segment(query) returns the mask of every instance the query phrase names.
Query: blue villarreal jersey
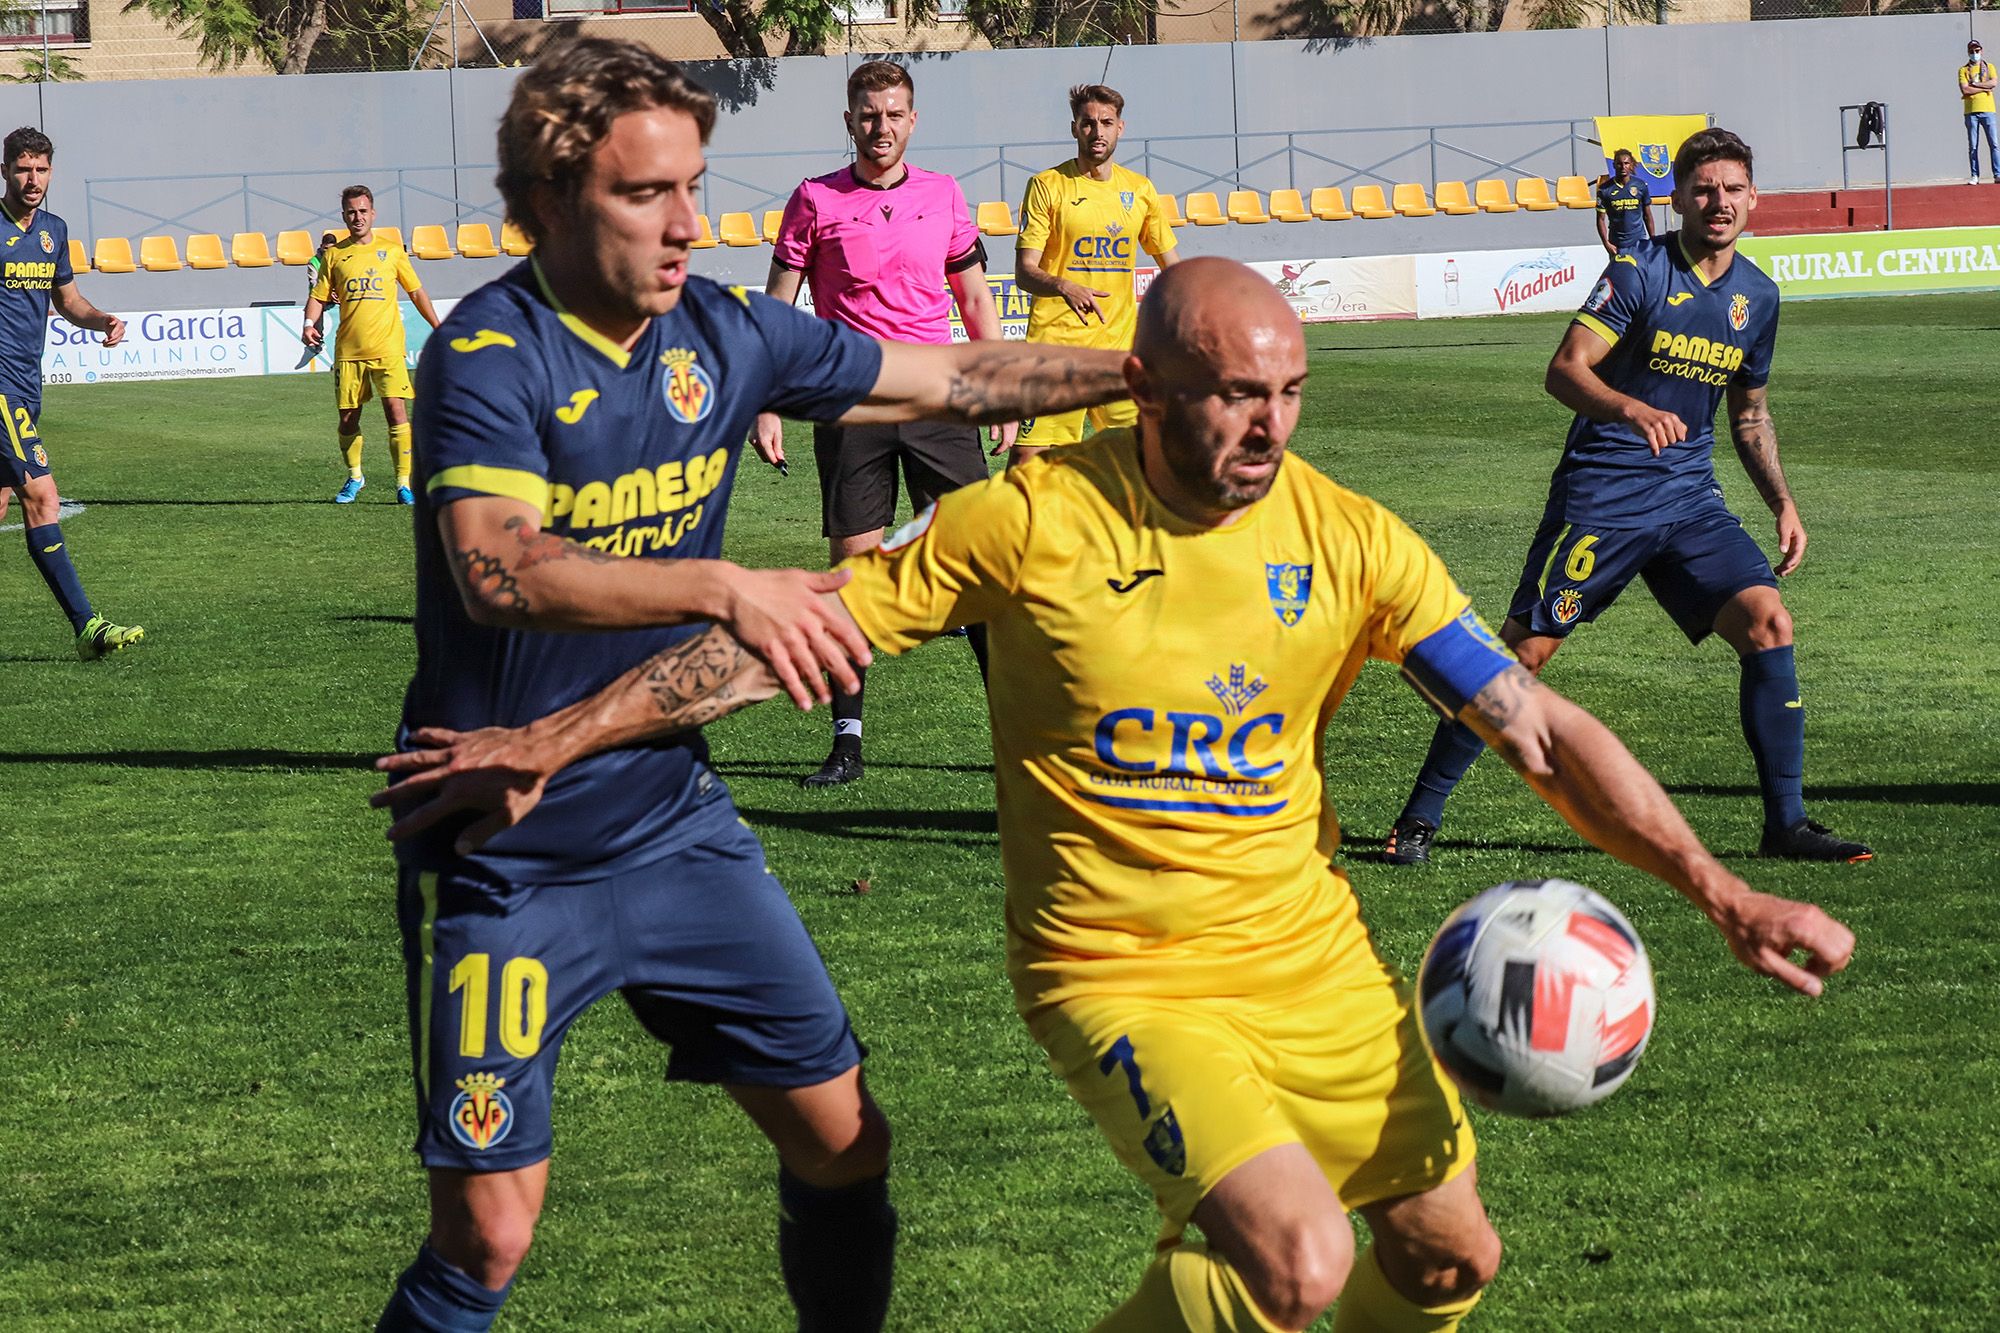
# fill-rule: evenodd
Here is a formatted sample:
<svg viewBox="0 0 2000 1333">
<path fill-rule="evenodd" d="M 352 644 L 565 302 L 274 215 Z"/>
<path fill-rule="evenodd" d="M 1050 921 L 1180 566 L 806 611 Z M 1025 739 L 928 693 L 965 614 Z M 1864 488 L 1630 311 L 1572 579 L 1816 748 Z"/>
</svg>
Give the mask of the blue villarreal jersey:
<svg viewBox="0 0 2000 1333">
<path fill-rule="evenodd" d="M 417 669 L 406 695 L 399 744 L 417 727 L 518 726 L 586 697 L 662 650 L 703 630 L 700 625 L 603 633 L 560 633 L 479 626 L 465 614 L 435 522 L 439 506 L 472 496 L 508 496 L 540 510 L 543 530 L 631 559 L 719 558 L 737 455 L 757 412 L 767 409 L 818 421 L 839 417 L 874 387 L 882 358 L 875 342 L 759 295 L 691 277 L 674 311 L 654 319 L 628 353 L 561 309 L 531 260 L 464 299 L 426 344 L 417 372 L 416 452 Z M 466 860 L 452 854 L 458 823 L 402 846 L 402 859 L 426 869 L 482 869 L 514 882 L 577 882 L 632 870 L 701 839 L 734 815 L 698 732 L 594 755 L 555 775 L 533 813 Z"/>
<path fill-rule="evenodd" d="M 1566 522 L 1604 527 L 1643 527 L 1676 521 L 1721 500 L 1713 469 L 1714 419 L 1728 387 L 1758 388 L 1768 381 L 1779 318 L 1779 292 L 1775 283 L 1740 254 L 1719 278 L 1707 280 L 1686 261 L 1676 233 L 1616 255 L 1575 319 L 1613 344 L 1596 371 L 1611 388 L 1682 418 L 1689 438 L 1654 457 L 1641 434 L 1622 422 L 1600 423 L 1579 415 L 1572 423 L 1548 501 Z"/>
<path fill-rule="evenodd" d="M 0 391 L 19 404 L 36 407 L 40 401 L 42 356 L 47 337 L 47 320 L 53 290 L 75 280 L 69 259 L 67 227 L 63 220 L 44 207 L 23 227 L 5 205 L 0 205 Z"/>
</svg>

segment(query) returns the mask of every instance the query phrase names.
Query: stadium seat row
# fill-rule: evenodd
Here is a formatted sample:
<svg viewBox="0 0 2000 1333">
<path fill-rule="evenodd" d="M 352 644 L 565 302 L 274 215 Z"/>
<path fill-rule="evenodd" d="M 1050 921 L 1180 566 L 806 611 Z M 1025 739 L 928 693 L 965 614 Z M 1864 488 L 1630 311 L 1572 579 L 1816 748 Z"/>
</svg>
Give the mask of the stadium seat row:
<svg viewBox="0 0 2000 1333">
<path fill-rule="evenodd" d="M 1295 222 L 1430 216 L 1596 208 L 1591 181 L 1582 176 L 1560 177 L 1553 192 L 1545 178 L 1518 178 L 1511 192 L 1504 179 L 1482 179 L 1469 189 L 1463 181 L 1438 182 L 1434 199 L 1420 183 L 1395 184 L 1386 192 L 1380 184 L 1354 187 L 1351 206 L 1341 187 L 1313 188 L 1308 199 L 1295 189 L 1272 191 L 1268 205 L 1257 190 L 1228 191 L 1225 205 L 1214 192 L 1187 194 L 1185 215 L 1175 195 L 1160 196 L 1171 226 Z M 979 204 L 977 221 L 982 233 L 997 236 L 1017 234 L 1018 228 L 1009 204 L 995 202 Z"/>
<path fill-rule="evenodd" d="M 72 268 L 79 272 L 127 273 L 137 271 L 213 270 L 227 267 L 258 268 L 276 265 L 303 266 L 313 258 L 317 234 L 307 230 L 286 230 L 277 234 L 275 255 L 269 238 L 261 232 L 234 233 L 227 246 L 218 234 L 198 234 L 187 237 L 185 260 L 173 236 L 157 235 L 142 237 L 136 257 L 131 240 L 121 237 L 101 237 L 88 252 L 81 241 L 72 237 L 69 243 Z M 510 223 L 504 225 L 497 241 L 489 223 L 459 223 L 454 237 L 440 224 L 413 227 L 408 250 L 414 258 L 428 260 L 527 255 L 533 243 Z M 404 244 L 399 227 L 376 227 L 376 235 Z"/>
</svg>

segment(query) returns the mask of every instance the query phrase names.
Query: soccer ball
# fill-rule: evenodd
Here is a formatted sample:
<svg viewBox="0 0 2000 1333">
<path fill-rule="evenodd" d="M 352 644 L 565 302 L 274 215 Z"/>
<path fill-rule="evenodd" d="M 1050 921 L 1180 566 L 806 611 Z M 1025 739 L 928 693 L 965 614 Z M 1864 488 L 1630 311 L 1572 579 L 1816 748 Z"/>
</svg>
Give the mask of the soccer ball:
<svg viewBox="0 0 2000 1333">
<path fill-rule="evenodd" d="M 1646 952 L 1631 924 L 1605 899 L 1585 886 L 1559 879 L 1506 882 L 1476 895 L 1448 917 L 1428 948 L 1418 981 L 1422 1026 L 1438 1061 L 1470 1099 L 1493 1111 L 1525 1117 L 1552 1117 L 1579 1109 L 1607 1097 L 1629 1077 L 1649 1039 L 1655 1007 L 1654 985 Z"/>
</svg>

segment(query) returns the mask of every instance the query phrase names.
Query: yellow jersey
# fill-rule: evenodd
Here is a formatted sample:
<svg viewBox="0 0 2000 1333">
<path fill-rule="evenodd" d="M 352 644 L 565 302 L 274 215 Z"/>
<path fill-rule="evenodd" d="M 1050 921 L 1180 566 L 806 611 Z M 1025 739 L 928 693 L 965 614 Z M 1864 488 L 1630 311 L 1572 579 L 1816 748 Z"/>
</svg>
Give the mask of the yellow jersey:
<svg viewBox="0 0 2000 1333">
<path fill-rule="evenodd" d="M 405 333 L 400 311 L 400 290 L 415 291 L 421 286 L 403 247 L 376 234 L 364 244 L 349 236 L 335 243 L 310 295 L 323 303 L 337 303 L 340 313 L 335 342 L 335 361 L 400 362 L 405 361 Z"/>
<path fill-rule="evenodd" d="M 1959 67 L 1958 73 L 1964 114 L 1990 113 L 1995 110 L 1995 99 L 1991 90 L 1976 90 L 1967 95 L 1965 86 L 1973 82 L 1986 82 L 1994 79 L 1994 65 L 1983 60 L 1967 62 Z"/>
<path fill-rule="evenodd" d="M 1223 997 L 1285 990 L 1326 974 L 1363 929 L 1345 873 L 1331 867 L 1340 829 L 1325 795 L 1319 748 L 1324 726 L 1370 656 L 1400 664 L 1415 645 L 1456 620 L 1476 620 L 1439 558 L 1396 516 L 1287 454 L 1269 494 L 1225 527 L 1195 527 L 1160 505 L 1144 481 L 1135 434 L 1120 428 L 949 494 L 874 551 L 844 563 L 854 576 L 838 595 L 876 648 L 898 653 L 950 627 L 984 621 L 991 637 L 989 695 L 1006 900 L 1009 969 L 1023 1014 L 1083 993 Z"/>
<path fill-rule="evenodd" d="M 1174 249 L 1176 243 L 1151 181 L 1113 162 L 1110 180 L 1098 181 L 1082 173 L 1073 159 L 1032 177 L 1025 192 L 1018 248 L 1041 250 L 1041 268 L 1050 274 L 1108 294 L 1098 300 L 1104 323 L 1083 320 L 1059 297 L 1037 297 L 1031 304 L 1027 334 L 1028 341 L 1119 350 L 1130 348 L 1137 323 L 1133 276 L 1139 250 L 1156 257 Z"/>
</svg>

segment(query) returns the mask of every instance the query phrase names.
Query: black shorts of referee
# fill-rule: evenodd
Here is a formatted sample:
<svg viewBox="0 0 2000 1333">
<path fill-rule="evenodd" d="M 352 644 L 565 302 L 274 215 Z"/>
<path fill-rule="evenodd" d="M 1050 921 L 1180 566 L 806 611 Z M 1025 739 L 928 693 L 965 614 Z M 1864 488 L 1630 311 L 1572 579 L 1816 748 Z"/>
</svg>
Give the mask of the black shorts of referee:
<svg viewBox="0 0 2000 1333">
<path fill-rule="evenodd" d="M 819 425 L 814 428 L 814 447 L 823 501 L 823 535 L 838 539 L 887 528 L 894 518 L 898 489 L 898 467 L 916 510 L 958 487 L 986 479 L 988 473 L 979 427 L 953 423 L 911 422 L 853 426 Z"/>
</svg>

